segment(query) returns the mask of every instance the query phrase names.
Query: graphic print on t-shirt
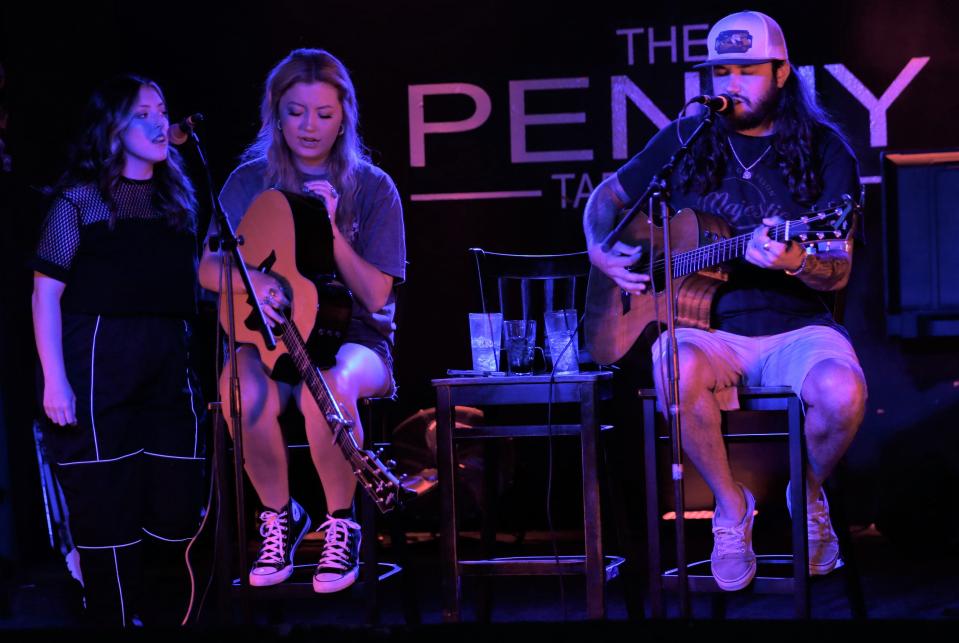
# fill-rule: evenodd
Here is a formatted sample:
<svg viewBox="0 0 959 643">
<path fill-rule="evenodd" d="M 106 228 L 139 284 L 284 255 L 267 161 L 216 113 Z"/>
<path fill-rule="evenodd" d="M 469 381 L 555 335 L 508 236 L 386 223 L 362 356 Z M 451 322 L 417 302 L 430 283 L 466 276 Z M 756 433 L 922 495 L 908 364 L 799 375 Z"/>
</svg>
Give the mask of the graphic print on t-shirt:
<svg viewBox="0 0 959 643">
<path fill-rule="evenodd" d="M 704 195 L 695 195 L 694 210 L 715 214 L 726 220 L 737 234 L 749 232 L 761 223 L 763 218 L 778 216 L 787 219 L 790 213 L 782 204 L 783 200 L 779 197 L 763 172 L 756 172 L 749 181 L 738 177 L 728 177 L 723 180 L 718 190 Z"/>
</svg>

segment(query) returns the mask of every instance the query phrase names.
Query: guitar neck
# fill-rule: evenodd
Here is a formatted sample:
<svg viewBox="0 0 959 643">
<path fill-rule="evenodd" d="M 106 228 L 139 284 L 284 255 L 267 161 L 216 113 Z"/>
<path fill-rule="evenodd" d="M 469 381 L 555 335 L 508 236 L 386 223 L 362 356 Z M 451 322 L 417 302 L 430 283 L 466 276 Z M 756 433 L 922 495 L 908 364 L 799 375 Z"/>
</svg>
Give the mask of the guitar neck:
<svg viewBox="0 0 959 643">
<path fill-rule="evenodd" d="M 677 278 L 686 276 L 744 256 L 749 243 L 752 237 L 752 232 L 725 239 L 687 251 L 676 254 L 673 258 L 673 276 Z M 778 242 L 785 242 L 791 238 L 790 228 L 802 220 L 794 220 L 771 226 L 768 231 L 769 238 Z"/>
<path fill-rule="evenodd" d="M 281 341 L 286 345 L 288 352 L 304 382 L 315 400 L 322 414 L 331 424 L 331 429 L 336 437 L 337 442 L 347 456 L 352 460 L 358 450 L 353 440 L 349 428 L 345 428 L 349 423 L 339 406 L 335 401 L 324 379 L 312 362 L 303 339 L 296 327 L 291 321 L 287 321 L 279 327 Z M 338 427 L 333 426 L 331 420 L 338 422 Z"/>
</svg>

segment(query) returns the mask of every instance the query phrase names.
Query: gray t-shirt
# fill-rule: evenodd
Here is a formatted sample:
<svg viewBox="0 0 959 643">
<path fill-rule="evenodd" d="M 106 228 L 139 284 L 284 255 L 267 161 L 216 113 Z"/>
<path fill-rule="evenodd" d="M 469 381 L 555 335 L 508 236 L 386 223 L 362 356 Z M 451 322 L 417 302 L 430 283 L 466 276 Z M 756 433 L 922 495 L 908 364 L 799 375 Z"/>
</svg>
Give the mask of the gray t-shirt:
<svg viewBox="0 0 959 643">
<path fill-rule="evenodd" d="M 399 194 L 391 178 L 382 170 L 368 163 L 361 163 L 356 172 L 357 189 L 355 194 L 353 223 L 348 235 L 351 246 L 366 261 L 394 279 L 394 286 L 384 307 L 371 314 L 354 298 L 351 324 L 347 333 L 346 341 L 365 345 L 379 352 L 392 346 L 395 328 L 395 287 L 405 280 L 406 250 L 402 206 Z M 261 159 L 245 163 L 236 168 L 227 180 L 219 196 L 221 207 L 235 230 L 253 199 L 265 190 L 274 187 L 266 183 L 266 161 Z M 313 180 L 328 179 L 327 175 L 313 175 L 299 174 L 298 178 L 304 182 Z"/>
</svg>

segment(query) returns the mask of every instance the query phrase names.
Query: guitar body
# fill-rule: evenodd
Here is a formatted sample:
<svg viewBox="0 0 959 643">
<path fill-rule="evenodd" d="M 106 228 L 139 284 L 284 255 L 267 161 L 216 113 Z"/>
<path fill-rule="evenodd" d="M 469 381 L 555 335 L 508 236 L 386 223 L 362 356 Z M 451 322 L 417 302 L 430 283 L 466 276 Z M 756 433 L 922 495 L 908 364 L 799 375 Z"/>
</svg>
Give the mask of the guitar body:
<svg viewBox="0 0 959 643">
<path fill-rule="evenodd" d="M 610 364 L 623 357 L 650 323 L 656 322 L 658 304 L 660 321 L 666 322 L 665 270 L 655 270 L 652 291 L 642 295 L 630 295 L 593 265 L 588 278 L 585 324 L 586 342 L 591 355 L 599 364 Z M 716 291 L 728 277 L 721 265 L 676 278 L 673 282 L 678 326 L 708 329 L 712 300 Z M 729 226 L 717 217 L 684 208 L 670 220 L 670 238 L 674 257 L 680 253 L 694 250 L 730 236 Z M 644 254 L 632 270 L 648 274 L 650 261 L 664 260 L 662 228 L 653 228 L 652 237 L 646 217 L 638 216 L 621 232 L 620 239 L 625 243 L 642 247 Z"/>
<path fill-rule="evenodd" d="M 241 249 L 248 266 L 264 268 L 281 282 L 291 305 L 288 315 L 305 340 L 310 357 L 316 366 L 326 369 L 335 364 L 336 353 L 343 342 L 352 315 L 352 295 L 346 287 L 333 281 L 335 270 L 332 245 L 333 239 L 331 225 L 323 201 L 271 188 L 254 199 L 237 228 L 237 234 L 243 238 Z M 255 345 L 263 362 L 272 373 L 281 357 L 288 354 L 286 346 L 279 342 L 273 350 L 268 349 L 255 323 L 254 310 L 245 293 L 232 295 L 236 313 L 236 341 Z M 224 328 L 228 328 L 227 307 L 224 299 L 220 311 L 220 321 Z"/>
</svg>

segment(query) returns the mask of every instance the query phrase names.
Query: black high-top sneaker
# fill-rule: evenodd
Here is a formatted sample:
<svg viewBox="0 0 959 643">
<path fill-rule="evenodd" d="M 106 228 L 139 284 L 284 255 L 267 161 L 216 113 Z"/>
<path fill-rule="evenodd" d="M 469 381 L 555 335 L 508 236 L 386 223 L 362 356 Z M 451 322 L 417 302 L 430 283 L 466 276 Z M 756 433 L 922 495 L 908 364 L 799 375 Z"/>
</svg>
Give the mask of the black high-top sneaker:
<svg viewBox="0 0 959 643">
<path fill-rule="evenodd" d="M 313 577 L 313 588 L 316 593 L 331 593 L 347 588 L 355 582 L 359 574 L 359 550 L 362 538 L 360 525 L 353 520 L 351 509 L 343 509 L 327 515 L 327 520 L 321 525 L 320 530 L 325 530 L 325 539 L 322 554 Z"/>
<path fill-rule="evenodd" d="M 279 511 L 265 507 L 258 515 L 259 531 L 263 538 L 258 556 L 249 573 L 249 582 L 251 586 L 258 587 L 270 586 L 283 582 L 292 574 L 294 552 L 311 527 L 310 517 L 296 501 L 292 499 Z"/>
</svg>

